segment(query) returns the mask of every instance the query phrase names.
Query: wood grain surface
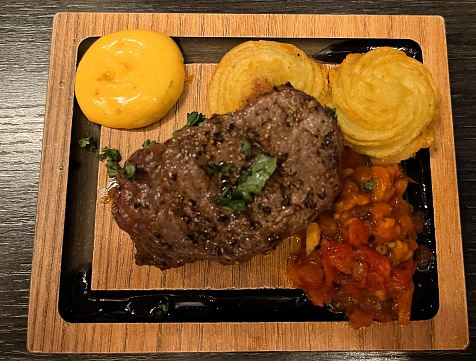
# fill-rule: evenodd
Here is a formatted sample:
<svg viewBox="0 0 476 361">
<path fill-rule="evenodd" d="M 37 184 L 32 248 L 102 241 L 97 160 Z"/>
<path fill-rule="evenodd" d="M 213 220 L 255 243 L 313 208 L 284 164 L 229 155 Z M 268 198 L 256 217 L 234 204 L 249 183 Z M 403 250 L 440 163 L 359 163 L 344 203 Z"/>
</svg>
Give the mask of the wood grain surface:
<svg viewBox="0 0 476 361">
<path fill-rule="evenodd" d="M 444 360 L 450 358 L 471 360 L 475 358 L 476 324 L 475 312 L 476 298 L 476 246 L 473 209 L 476 205 L 476 189 L 474 179 L 475 160 L 473 156 L 475 149 L 474 104 L 473 85 L 476 72 L 474 62 L 476 56 L 475 1 L 454 2 L 440 1 L 425 2 L 417 1 L 372 1 L 358 2 L 322 1 L 318 3 L 311 1 L 234 1 L 226 2 L 212 1 L 154 2 L 129 0 L 124 2 L 98 1 L 68 3 L 62 1 L 36 4 L 5 0 L 1 11 L 0 36 L 0 166 L 3 171 L 0 176 L 0 242 L 4 256 L 0 266 L 0 299 L 2 306 L 0 314 L 1 333 L 0 342 L 0 359 L 12 360 L 35 359 L 118 359 L 135 360 L 158 359 L 221 359 L 225 358 L 307 360 L 313 359 L 336 360 L 371 359 L 419 359 Z M 172 12 L 204 12 L 265 13 L 306 13 L 431 14 L 444 16 L 446 22 L 452 101 L 458 172 L 458 186 L 460 193 L 460 201 L 471 342 L 467 350 L 458 352 L 386 352 L 300 353 L 221 353 L 141 355 L 74 355 L 29 355 L 26 350 L 26 328 L 38 180 L 52 23 L 52 16 L 59 11 Z"/>
<path fill-rule="evenodd" d="M 458 197 L 457 191 L 449 198 L 446 190 L 457 183 L 444 21 L 438 16 L 377 16 L 359 15 L 181 14 L 158 13 L 149 14 L 61 13 L 54 18 L 40 176 L 35 242 L 32 267 L 28 337 L 28 349 L 34 352 L 65 352 L 70 353 L 101 352 L 108 353 L 186 351 L 389 350 L 463 349 L 468 345 L 468 330 Z M 381 38 L 412 39 L 420 45 L 424 63 L 432 74 L 439 92 L 439 111 L 434 141 L 430 149 L 436 249 L 438 264 L 439 310 L 435 317 L 424 321 L 412 321 L 404 328 L 393 323 L 379 324 L 355 332 L 344 322 L 225 322 L 207 323 L 191 322 L 165 323 L 72 323 L 64 321 L 58 310 L 63 239 L 63 233 L 68 227 L 66 220 L 69 161 L 73 140 L 65 134 L 71 134 L 74 121 L 74 81 L 77 59 L 77 49 L 84 40 L 127 28 L 153 29 L 173 36 L 196 37 L 345 38 Z M 126 241 L 110 215 L 107 204 L 97 202 L 93 269 L 98 279 L 102 276 L 130 281 L 112 288 L 187 288 L 209 289 L 224 288 L 280 288 L 288 286 L 284 280 L 268 278 L 265 274 L 274 273 L 280 275 L 289 251 L 277 252 L 237 267 L 220 268 L 205 262 L 163 273 L 154 268 L 136 267 L 131 261 L 132 250 L 122 246 Z M 101 129 L 101 144 L 112 144 L 127 156 L 146 138 L 154 139 L 157 132 L 167 138 L 191 109 L 206 109 L 206 90 L 199 89 L 206 87 L 212 67 L 205 64 L 187 65 L 187 71 L 198 83 L 192 82 L 169 118 L 140 131 Z M 99 167 L 99 187 L 104 188 L 107 182 L 104 167 Z M 73 192 L 83 192 L 82 183 L 75 183 Z M 237 281 L 235 275 L 247 273 L 251 276 Z M 312 335 L 325 333 L 333 337 L 316 338 Z M 113 242 L 121 237 L 122 244 Z M 229 335 L 225 339 L 216 335 Z"/>
</svg>

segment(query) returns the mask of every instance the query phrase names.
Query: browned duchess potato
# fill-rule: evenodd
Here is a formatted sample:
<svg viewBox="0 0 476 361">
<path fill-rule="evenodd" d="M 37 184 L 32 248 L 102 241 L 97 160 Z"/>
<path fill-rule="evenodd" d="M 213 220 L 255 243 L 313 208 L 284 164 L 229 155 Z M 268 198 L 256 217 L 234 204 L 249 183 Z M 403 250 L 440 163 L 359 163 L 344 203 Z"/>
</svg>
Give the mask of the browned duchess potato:
<svg viewBox="0 0 476 361">
<path fill-rule="evenodd" d="M 381 47 L 364 54 L 349 54 L 342 64 L 330 70 L 329 78 L 333 104 L 336 109 L 339 124 L 345 136 L 347 144 L 357 152 L 369 155 L 375 163 L 391 163 L 410 158 L 421 148 L 427 148 L 433 140 L 433 128 L 437 113 L 438 94 L 431 73 L 420 62 L 407 56 L 404 52 L 386 47 Z"/>
<path fill-rule="evenodd" d="M 246 41 L 228 51 L 220 61 L 215 70 L 210 83 L 208 97 L 210 114 L 223 114 L 240 109 L 256 96 L 271 91 L 273 87 L 289 83 L 295 88 L 313 96 L 323 104 L 328 94 L 328 72 L 326 66 L 319 64 L 307 57 L 303 51 L 291 44 L 262 40 L 258 41 Z"/>
</svg>

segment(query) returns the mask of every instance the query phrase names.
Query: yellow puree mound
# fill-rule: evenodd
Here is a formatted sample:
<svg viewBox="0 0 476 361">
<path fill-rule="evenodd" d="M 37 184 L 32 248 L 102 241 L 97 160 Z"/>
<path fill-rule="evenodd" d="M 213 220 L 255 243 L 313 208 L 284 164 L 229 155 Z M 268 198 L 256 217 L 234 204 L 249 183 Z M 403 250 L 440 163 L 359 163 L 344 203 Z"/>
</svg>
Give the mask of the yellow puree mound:
<svg viewBox="0 0 476 361">
<path fill-rule="evenodd" d="M 184 88 L 184 67 L 183 56 L 177 45 L 169 36 L 151 30 L 125 30 L 106 35 L 98 39 L 86 52 L 78 65 L 76 77 L 75 90 L 78 103 L 85 116 L 92 122 L 113 128 L 138 128 L 147 126 L 161 119 L 176 103 Z"/>
</svg>

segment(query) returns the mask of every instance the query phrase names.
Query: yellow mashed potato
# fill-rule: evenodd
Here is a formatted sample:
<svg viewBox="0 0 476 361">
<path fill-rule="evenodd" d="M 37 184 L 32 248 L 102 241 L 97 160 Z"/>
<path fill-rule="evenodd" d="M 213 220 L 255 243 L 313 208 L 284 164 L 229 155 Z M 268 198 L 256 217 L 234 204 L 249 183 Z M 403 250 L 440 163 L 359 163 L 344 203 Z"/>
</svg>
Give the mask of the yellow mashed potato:
<svg viewBox="0 0 476 361">
<path fill-rule="evenodd" d="M 185 74 L 183 56 L 178 46 L 169 36 L 150 30 L 125 30 L 102 36 L 85 53 L 77 68 L 75 88 L 76 98 L 83 113 L 90 121 L 112 128 L 124 128 L 128 129 L 144 127 L 153 123 L 164 117 L 177 101 L 183 91 Z"/>
</svg>

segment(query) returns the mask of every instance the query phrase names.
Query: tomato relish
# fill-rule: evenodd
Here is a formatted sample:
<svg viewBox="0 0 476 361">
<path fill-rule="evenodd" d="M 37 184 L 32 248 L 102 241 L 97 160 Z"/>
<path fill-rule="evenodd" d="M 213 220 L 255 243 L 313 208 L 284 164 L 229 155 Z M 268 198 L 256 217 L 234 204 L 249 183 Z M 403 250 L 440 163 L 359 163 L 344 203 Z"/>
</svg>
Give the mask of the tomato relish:
<svg viewBox="0 0 476 361">
<path fill-rule="evenodd" d="M 303 241 L 302 250 L 290 259 L 287 271 L 289 277 L 294 286 L 303 289 L 312 302 L 318 306 L 330 305 L 332 312 L 344 312 L 354 330 L 371 325 L 373 321 L 386 322 L 396 320 L 398 324 L 405 325 L 409 323 L 411 304 L 414 286 L 412 277 L 416 269 L 413 253 L 418 247 L 416 239 L 423 226 L 421 215 L 414 212 L 412 207 L 403 197 L 410 180 L 397 164 L 378 166 L 368 165 L 367 158 L 346 148 L 343 163 L 343 183 L 342 188 L 331 209 L 323 213 L 309 226 L 305 236 L 295 238 Z"/>
</svg>

